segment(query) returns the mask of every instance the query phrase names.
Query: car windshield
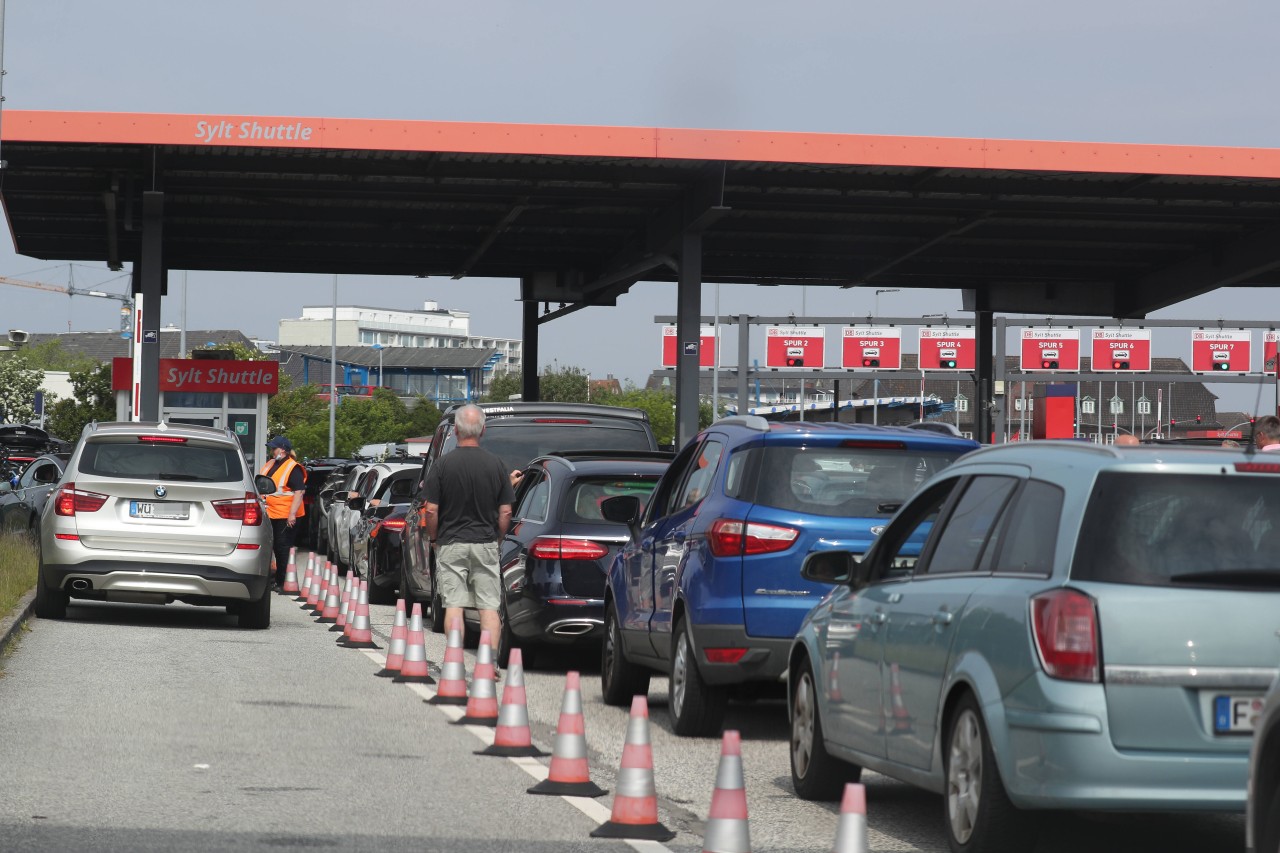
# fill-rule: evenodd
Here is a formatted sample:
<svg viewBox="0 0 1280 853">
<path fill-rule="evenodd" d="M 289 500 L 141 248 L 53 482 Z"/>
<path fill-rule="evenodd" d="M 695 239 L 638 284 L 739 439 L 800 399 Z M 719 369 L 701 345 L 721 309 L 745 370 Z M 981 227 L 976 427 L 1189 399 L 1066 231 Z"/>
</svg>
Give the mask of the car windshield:
<svg viewBox="0 0 1280 853">
<path fill-rule="evenodd" d="M 79 472 L 88 475 L 114 478 L 210 482 L 230 482 L 243 480 L 244 464 L 238 447 L 227 445 L 205 445 L 194 443 L 170 443 L 156 444 L 141 442 L 131 438 L 120 441 L 87 442 L 78 464 Z"/>
<path fill-rule="evenodd" d="M 613 524 L 603 518 L 600 506 L 603 501 L 616 496 L 631 495 L 639 499 L 642 513 L 658 481 L 658 477 L 606 477 L 581 478 L 575 481 L 566 495 L 561 516 L 561 521 Z"/>
<path fill-rule="evenodd" d="M 922 451 L 841 446 L 766 446 L 758 468 L 756 503 L 780 509 L 833 517 L 890 517 L 922 482 L 951 464 L 963 452 Z"/>
<path fill-rule="evenodd" d="M 607 451 L 618 450 L 653 450 L 647 434 L 642 428 L 597 426 L 588 424 L 556 425 L 531 423 L 524 421 L 494 419 L 489 421 L 481 441 L 481 446 L 500 457 L 508 469 L 522 468 L 535 457 L 557 451 L 574 449 Z M 456 434 L 452 434 L 444 452 L 456 447 Z"/>
<path fill-rule="evenodd" d="M 1253 586 L 1280 590 L 1280 483 L 1273 478 L 1161 473 L 1107 472 L 1099 475 L 1082 527 L 1072 573 L 1072 578 L 1158 586 Z"/>
</svg>

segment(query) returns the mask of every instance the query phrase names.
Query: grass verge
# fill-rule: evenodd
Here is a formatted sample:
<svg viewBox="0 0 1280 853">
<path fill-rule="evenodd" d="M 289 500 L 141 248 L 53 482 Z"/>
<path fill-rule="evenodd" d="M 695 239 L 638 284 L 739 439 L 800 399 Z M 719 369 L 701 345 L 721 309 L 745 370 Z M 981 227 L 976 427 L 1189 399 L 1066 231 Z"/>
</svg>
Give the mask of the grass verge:
<svg viewBox="0 0 1280 853">
<path fill-rule="evenodd" d="M 0 535 L 0 618 L 10 614 L 21 597 L 34 587 L 37 579 L 38 558 L 35 543 L 24 534 Z"/>
</svg>

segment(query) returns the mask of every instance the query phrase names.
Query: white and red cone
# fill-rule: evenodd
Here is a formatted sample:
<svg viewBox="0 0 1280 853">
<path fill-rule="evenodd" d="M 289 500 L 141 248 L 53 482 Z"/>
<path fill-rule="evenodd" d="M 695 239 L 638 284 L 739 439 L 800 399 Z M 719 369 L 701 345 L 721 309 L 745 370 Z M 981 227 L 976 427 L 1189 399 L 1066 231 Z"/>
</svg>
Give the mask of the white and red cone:
<svg viewBox="0 0 1280 853">
<path fill-rule="evenodd" d="M 618 773 L 611 818 L 589 834 L 595 838 L 636 839 L 666 842 L 677 835 L 658 821 L 656 790 L 653 769 L 653 757 L 650 737 L 647 698 L 637 694 L 633 699 L 629 722 Z"/>
<path fill-rule="evenodd" d="M 846 783 L 841 808 L 841 814 L 832 853 L 868 853 L 865 787 L 859 783 Z"/>
<path fill-rule="evenodd" d="M 566 677 L 566 684 L 547 779 L 528 789 L 527 793 L 569 796 L 598 797 L 608 793 L 590 780 L 583 710 L 580 689 L 580 673 L 571 670 Z"/>
</svg>

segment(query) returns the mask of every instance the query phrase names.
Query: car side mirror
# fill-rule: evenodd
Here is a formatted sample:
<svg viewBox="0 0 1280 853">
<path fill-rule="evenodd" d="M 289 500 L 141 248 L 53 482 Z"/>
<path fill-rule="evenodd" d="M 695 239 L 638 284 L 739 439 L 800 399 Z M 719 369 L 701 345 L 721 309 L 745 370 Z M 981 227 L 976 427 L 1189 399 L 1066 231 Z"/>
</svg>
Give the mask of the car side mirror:
<svg viewBox="0 0 1280 853">
<path fill-rule="evenodd" d="M 256 475 L 254 481 L 255 487 L 259 494 L 264 495 L 274 494 L 276 491 L 276 484 L 272 478 L 264 475 Z"/>
<path fill-rule="evenodd" d="M 861 561 L 858 555 L 846 550 L 815 551 L 807 555 L 801 567 L 801 576 L 806 579 L 822 583 L 835 584 L 852 584 L 856 587 L 865 586 L 868 576 L 869 566 Z"/>
<path fill-rule="evenodd" d="M 634 495 L 621 495 L 608 498 L 600 504 L 601 515 L 608 521 L 627 525 L 633 539 L 638 541 L 640 537 L 639 522 L 641 511 L 641 503 L 638 497 Z"/>
<path fill-rule="evenodd" d="M 349 497 L 346 501 L 348 508 L 354 511 L 363 511 L 365 504 L 365 498 L 358 494 L 356 494 Z"/>
</svg>

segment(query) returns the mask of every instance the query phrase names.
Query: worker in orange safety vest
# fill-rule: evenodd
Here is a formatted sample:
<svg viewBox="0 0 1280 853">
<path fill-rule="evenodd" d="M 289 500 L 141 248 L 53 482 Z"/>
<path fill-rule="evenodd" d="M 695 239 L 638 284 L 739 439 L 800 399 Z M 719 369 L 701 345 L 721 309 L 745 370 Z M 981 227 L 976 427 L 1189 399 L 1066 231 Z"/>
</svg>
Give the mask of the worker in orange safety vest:
<svg viewBox="0 0 1280 853">
<path fill-rule="evenodd" d="M 297 519 L 305 514 L 303 503 L 307 473 L 305 468 L 297 459 L 289 439 L 283 436 L 276 436 L 267 443 L 270 457 L 259 473 L 270 478 L 275 482 L 276 491 L 264 497 L 273 532 L 273 552 L 275 556 L 275 580 L 277 587 L 283 588 L 290 551 L 294 544 Z"/>
</svg>

